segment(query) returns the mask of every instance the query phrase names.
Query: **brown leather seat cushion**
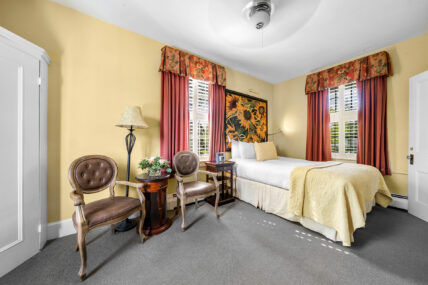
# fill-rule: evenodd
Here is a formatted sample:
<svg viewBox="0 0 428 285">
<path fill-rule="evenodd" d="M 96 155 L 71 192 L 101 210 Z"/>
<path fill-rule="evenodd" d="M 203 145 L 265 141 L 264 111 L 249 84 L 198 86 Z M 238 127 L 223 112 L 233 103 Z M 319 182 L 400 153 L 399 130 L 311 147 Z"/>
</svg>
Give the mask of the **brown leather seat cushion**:
<svg viewBox="0 0 428 285">
<path fill-rule="evenodd" d="M 83 207 L 83 211 L 89 227 L 95 226 L 96 225 L 119 217 L 134 209 L 138 208 L 142 205 L 138 199 L 127 197 L 110 197 L 95 201 L 82 206 Z M 76 213 L 73 213 L 72 219 L 75 226 L 77 226 L 76 217 Z"/>
<path fill-rule="evenodd" d="M 214 191 L 216 188 L 214 184 L 198 181 L 191 181 L 193 182 L 189 182 L 183 183 L 184 189 L 185 192 L 187 196 L 196 196 L 205 194 Z M 179 191 L 178 187 L 177 189 L 177 193 Z"/>
</svg>

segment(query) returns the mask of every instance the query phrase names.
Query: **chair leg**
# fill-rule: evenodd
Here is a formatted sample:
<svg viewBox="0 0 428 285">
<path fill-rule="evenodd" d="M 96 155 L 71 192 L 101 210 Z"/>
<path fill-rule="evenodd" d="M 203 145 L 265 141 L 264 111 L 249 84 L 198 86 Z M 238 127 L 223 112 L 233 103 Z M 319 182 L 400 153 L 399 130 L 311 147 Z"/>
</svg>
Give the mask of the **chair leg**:
<svg viewBox="0 0 428 285">
<path fill-rule="evenodd" d="M 195 209 L 199 208 L 198 207 L 198 199 L 195 199 Z"/>
<path fill-rule="evenodd" d="M 79 227 L 78 230 L 78 245 L 80 252 L 81 260 L 81 264 L 80 269 L 78 274 L 81 280 L 84 280 L 86 277 L 86 263 L 87 259 L 86 246 L 86 233 L 87 235 L 86 229 L 84 229 L 81 227 Z"/>
<path fill-rule="evenodd" d="M 178 216 L 179 212 L 180 204 L 180 200 L 178 196 L 177 197 L 177 201 L 175 215 Z"/>
<path fill-rule="evenodd" d="M 140 210 L 140 219 L 138 225 L 138 232 L 140 236 L 141 242 L 144 243 L 148 238 L 144 233 L 143 227 L 145 218 L 145 210 Z"/>
<path fill-rule="evenodd" d="M 182 197 L 180 200 L 181 204 L 182 220 L 182 226 L 181 224 L 182 231 L 185 231 L 186 227 L 185 226 L 185 199 L 186 201 L 185 197 Z"/>
<path fill-rule="evenodd" d="M 217 189 L 216 193 L 215 208 L 215 212 L 218 219 L 220 216 L 220 214 L 218 210 L 219 197 L 220 195 L 218 188 Z"/>
<path fill-rule="evenodd" d="M 79 251 L 79 247 L 78 240 L 76 240 L 76 245 L 75 243 L 74 251 Z"/>
</svg>

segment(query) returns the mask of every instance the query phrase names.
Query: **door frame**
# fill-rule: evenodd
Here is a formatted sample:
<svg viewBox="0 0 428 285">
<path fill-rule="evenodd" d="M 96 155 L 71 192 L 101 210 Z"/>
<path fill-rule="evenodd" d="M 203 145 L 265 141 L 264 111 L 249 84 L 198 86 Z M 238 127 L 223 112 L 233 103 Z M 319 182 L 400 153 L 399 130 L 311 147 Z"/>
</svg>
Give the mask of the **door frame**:
<svg viewBox="0 0 428 285">
<path fill-rule="evenodd" d="M 42 249 L 45 245 L 47 241 L 47 228 L 48 222 L 47 199 L 47 128 L 48 106 L 48 62 L 41 60 L 39 67 L 39 147 L 40 183 L 40 211 L 41 209 L 40 215 L 39 244 L 39 248 Z"/>
</svg>

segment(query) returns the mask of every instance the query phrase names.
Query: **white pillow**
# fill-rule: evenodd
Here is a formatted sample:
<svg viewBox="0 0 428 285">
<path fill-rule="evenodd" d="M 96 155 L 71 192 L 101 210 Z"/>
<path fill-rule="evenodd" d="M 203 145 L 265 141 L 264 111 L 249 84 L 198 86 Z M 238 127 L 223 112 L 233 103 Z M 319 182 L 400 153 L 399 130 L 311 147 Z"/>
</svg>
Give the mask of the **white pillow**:
<svg viewBox="0 0 428 285">
<path fill-rule="evenodd" d="M 234 159 L 239 159 L 240 157 L 239 145 L 239 141 L 236 141 L 232 140 L 231 143 L 231 158 Z"/>
<path fill-rule="evenodd" d="M 254 145 L 254 143 L 239 142 L 239 148 L 240 158 L 243 159 L 256 159 L 256 155 Z"/>
</svg>

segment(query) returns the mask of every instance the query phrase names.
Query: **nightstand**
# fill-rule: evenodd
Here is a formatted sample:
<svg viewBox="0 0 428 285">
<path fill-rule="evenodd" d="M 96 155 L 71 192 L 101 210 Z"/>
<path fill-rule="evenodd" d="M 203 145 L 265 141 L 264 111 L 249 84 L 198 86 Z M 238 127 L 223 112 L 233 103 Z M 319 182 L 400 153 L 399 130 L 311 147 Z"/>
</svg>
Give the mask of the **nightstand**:
<svg viewBox="0 0 428 285">
<path fill-rule="evenodd" d="M 217 175 L 217 178 L 220 183 L 220 191 L 219 206 L 232 202 L 235 200 L 233 196 L 233 169 L 235 162 L 231 161 L 220 162 L 222 163 L 212 162 L 205 162 L 206 170 L 212 172 L 216 172 L 216 173 L 220 172 L 222 173 Z M 205 200 L 214 207 L 215 200 L 215 194 L 214 196 L 209 197 Z M 209 175 L 206 175 L 206 182 L 209 182 L 213 180 Z"/>
</svg>

